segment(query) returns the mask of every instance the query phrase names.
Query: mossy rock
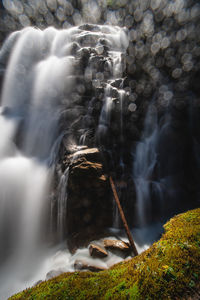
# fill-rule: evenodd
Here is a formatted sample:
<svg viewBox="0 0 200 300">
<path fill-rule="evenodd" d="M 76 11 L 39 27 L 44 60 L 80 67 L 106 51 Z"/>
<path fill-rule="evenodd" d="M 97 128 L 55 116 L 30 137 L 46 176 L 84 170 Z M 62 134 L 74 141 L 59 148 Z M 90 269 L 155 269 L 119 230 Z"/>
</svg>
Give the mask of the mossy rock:
<svg viewBox="0 0 200 300">
<path fill-rule="evenodd" d="M 48 281 L 43 282 L 36 286 L 11 297 L 10 299 L 89 299 L 148 299 L 188 299 L 187 295 L 194 295 L 199 293 L 200 265 L 200 209 L 195 209 L 174 217 L 164 226 L 165 232 L 159 241 L 154 243 L 149 249 L 138 256 L 128 261 L 117 264 L 110 269 L 99 273 L 81 272 L 65 273 Z"/>
</svg>

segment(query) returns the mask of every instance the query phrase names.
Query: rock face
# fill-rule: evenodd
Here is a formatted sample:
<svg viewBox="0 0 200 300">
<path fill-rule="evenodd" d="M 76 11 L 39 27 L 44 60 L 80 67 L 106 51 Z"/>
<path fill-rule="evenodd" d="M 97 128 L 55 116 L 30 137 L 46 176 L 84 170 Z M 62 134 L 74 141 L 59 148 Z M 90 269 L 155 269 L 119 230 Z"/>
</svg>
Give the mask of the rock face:
<svg viewBox="0 0 200 300">
<path fill-rule="evenodd" d="M 90 255 L 95 258 L 103 258 L 108 256 L 108 253 L 103 248 L 99 246 L 94 244 L 90 244 L 89 249 Z"/>
<path fill-rule="evenodd" d="M 99 150 L 96 148 L 92 148 L 88 149 L 87 147 L 76 151 L 72 154 L 67 157 L 68 160 L 77 160 L 78 158 L 85 157 L 87 160 L 88 161 L 92 162 L 97 163 L 102 161 L 101 158 Z"/>
<path fill-rule="evenodd" d="M 93 237 L 103 231 L 112 224 L 112 204 L 110 187 L 101 162 L 101 157 L 98 149 L 94 148 L 95 149 L 87 149 L 76 152 L 72 155 L 66 156 L 64 163 L 65 167 L 69 166 L 68 196 L 67 207 L 66 225 L 69 244 L 73 244 L 75 246 L 80 246 L 85 238 L 89 236 Z"/>
</svg>

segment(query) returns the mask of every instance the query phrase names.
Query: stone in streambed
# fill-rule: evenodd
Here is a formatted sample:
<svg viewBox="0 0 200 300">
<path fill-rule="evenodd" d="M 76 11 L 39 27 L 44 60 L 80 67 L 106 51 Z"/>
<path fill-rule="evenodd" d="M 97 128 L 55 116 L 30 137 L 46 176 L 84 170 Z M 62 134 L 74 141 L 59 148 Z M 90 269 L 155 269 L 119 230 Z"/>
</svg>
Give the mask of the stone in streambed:
<svg viewBox="0 0 200 300">
<path fill-rule="evenodd" d="M 60 269 L 56 270 L 53 270 L 49 271 L 46 275 L 46 280 L 48 280 L 54 277 L 61 275 L 63 272 L 64 274 L 64 271 Z"/>
<path fill-rule="evenodd" d="M 128 252 L 132 249 L 130 249 L 130 244 L 120 240 L 116 240 L 106 239 L 104 241 L 104 246 L 106 249 L 113 250 L 118 250 L 124 252 Z"/>
<path fill-rule="evenodd" d="M 90 244 L 89 249 L 90 255 L 95 258 L 103 258 L 108 256 L 108 254 L 106 250 L 99 246 L 94 244 Z"/>
<path fill-rule="evenodd" d="M 87 262 L 80 260 L 76 260 L 74 263 L 74 269 L 78 271 L 79 270 L 88 270 L 93 272 L 97 272 L 105 270 L 106 269 L 98 266 L 97 266 L 89 264 Z"/>
</svg>

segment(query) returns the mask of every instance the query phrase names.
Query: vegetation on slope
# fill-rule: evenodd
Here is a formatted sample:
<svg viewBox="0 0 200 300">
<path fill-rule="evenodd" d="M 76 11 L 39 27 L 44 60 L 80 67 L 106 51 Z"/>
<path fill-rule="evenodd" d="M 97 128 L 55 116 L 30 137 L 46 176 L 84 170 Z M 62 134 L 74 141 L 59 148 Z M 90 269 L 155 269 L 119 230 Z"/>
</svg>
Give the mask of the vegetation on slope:
<svg viewBox="0 0 200 300">
<path fill-rule="evenodd" d="M 22 292 L 9 299 L 78 299 L 159 299 L 182 299 L 188 295 L 198 295 L 198 291 L 200 275 L 200 209 L 195 209 L 174 217 L 164 226 L 165 232 L 159 241 L 153 244 L 152 247 L 140 255 L 128 261 L 115 265 L 110 269 L 99 273 L 83 272 L 66 273 Z"/>
</svg>

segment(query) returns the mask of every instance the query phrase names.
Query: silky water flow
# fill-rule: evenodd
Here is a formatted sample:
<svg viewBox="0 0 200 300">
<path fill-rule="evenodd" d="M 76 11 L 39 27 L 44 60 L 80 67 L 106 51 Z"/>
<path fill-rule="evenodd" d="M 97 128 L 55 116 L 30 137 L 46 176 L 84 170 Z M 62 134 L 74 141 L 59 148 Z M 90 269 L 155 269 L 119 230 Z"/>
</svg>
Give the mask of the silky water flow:
<svg viewBox="0 0 200 300">
<path fill-rule="evenodd" d="M 57 143 L 62 135 L 59 130 L 59 122 L 63 107 L 72 101 L 69 96 L 75 85 L 74 76 L 78 58 L 74 55 L 71 47 L 74 42 L 78 44 L 79 40 L 86 40 L 88 45 L 92 42 L 92 47 L 96 48 L 97 53 L 103 51 L 98 42 L 99 38 L 106 37 L 110 43 L 110 48 L 108 64 L 111 73 L 114 78 L 122 74 L 121 65 L 121 54 L 125 52 L 128 44 L 128 40 L 124 30 L 118 27 L 106 26 L 98 26 L 96 32 L 90 33 L 77 27 L 66 30 L 57 30 L 53 28 L 48 28 L 42 31 L 30 27 L 12 34 L 5 42 L 0 52 L 0 64 L 2 68 L 6 69 L 1 97 L 0 129 L 1 133 L 0 152 L 0 237 L 1 241 L 0 250 L 0 298 L 4 299 L 16 292 L 35 284 L 39 280 L 44 280 L 52 270 L 57 273 L 74 270 L 73 264 L 77 257 L 84 257 L 90 260 L 87 249 L 80 249 L 73 256 L 60 244 L 50 248 L 45 237 L 50 235 L 47 231 L 47 223 L 48 213 L 51 209 L 51 201 L 49 196 L 56 156 Z M 58 204 L 57 228 L 58 240 L 63 243 L 64 220 L 66 213 L 68 170 L 60 178 Z M 103 108 L 99 123 L 100 131 L 105 130 L 104 126 L 109 120 L 109 112 L 112 104 L 108 84 L 105 89 L 105 96 Z M 122 259 L 114 255 L 110 259 L 97 260 L 97 264 L 106 267 Z M 88 67 L 86 76 L 90 76 Z"/>
</svg>

